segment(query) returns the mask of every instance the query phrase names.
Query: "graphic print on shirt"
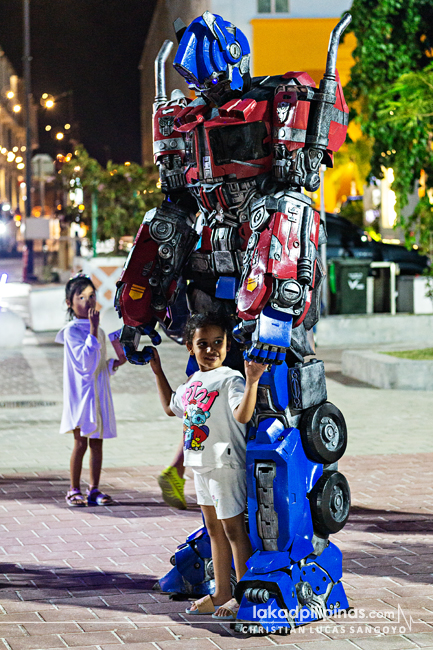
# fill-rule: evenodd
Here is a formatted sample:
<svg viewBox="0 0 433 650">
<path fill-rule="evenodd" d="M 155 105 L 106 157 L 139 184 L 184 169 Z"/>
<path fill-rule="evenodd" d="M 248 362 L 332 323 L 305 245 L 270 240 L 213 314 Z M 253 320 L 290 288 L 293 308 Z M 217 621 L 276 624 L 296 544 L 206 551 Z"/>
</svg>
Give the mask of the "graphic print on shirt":
<svg viewBox="0 0 433 650">
<path fill-rule="evenodd" d="M 202 386 L 202 382 L 198 381 L 191 383 L 187 388 L 182 398 L 184 410 L 184 450 L 203 451 L 204 449 L 203 443 L 209 435 L 209 427 L 204 424 L 211 415 L 210 409 L 219 393 L 218 391 L 208 391 Z"/>
</svg>

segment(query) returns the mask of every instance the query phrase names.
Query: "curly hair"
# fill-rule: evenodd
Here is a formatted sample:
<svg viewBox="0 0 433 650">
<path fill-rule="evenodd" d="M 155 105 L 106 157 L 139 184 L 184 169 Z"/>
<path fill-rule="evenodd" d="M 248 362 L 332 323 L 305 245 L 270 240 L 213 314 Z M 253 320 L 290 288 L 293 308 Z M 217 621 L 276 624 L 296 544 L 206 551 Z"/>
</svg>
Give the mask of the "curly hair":
<svg viewBox="0 0 433 650">
<path fill-rule="evenodd" d="M 72 303 L 74 295 L 79 294 L 88 286 L 91 286 L 96 293 L 96 289 L 90 277 L 82 273 L 79 273 L 69 279 L 66 285 L 65 290 L 65 297 L 66 301 L 70 303 L 67 309 L 67 313 L 69 317 L 69 321 L 73 319 L 75 315 L 72 307 Z"/>
<path fill-rule="evenodd" d="M 197 329 L 209 326 L 219 326 L 226 335 L 228 340 L 230 339 L 232 327 L 229 319 L 225 315 L 220 312 L 209 312 L 195 313 L 191 314 L 185 326 L 183 334 L 183 340 L 185 344 L 187 343 L 191 344 L 193 340 L 194 334 Z"/>
</svg>

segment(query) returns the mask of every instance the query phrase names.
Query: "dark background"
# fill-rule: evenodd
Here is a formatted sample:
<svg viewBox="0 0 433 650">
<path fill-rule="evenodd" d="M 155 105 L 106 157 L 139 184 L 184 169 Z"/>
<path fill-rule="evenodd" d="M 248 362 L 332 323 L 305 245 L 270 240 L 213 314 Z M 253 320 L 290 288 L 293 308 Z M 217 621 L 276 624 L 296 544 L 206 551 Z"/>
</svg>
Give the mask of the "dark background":
<svg viewBox="0 0 433 650">
<path fill-rule="evenodd" d="M 31 22 L 32 90 L 37 105 L 43 92 L 57 96 L 72 89 L 74 117 L 79 127 L 79 138 L 91 155 L 104 164 L 110 159 L 117 163 L 127 161 L 141 162 L 139 99 L 139 62 L 156 0 L 30 0 Z M 22 76 L 23 37 L 23 0 L 0 0 L 0 44 L 19 76 Z M 53 132 L 47 134 L 44 129 L 48 117 L 40 107 L 40 150 L 54 154 Z M 57 102 L 56 111 L 59 123 L 69 122 L 68 99 Z M 54 113 L 49 115 L 48 121 L 54 124 Z M 148 83 L 154 84 L 153 77 Z"/>
</svg>

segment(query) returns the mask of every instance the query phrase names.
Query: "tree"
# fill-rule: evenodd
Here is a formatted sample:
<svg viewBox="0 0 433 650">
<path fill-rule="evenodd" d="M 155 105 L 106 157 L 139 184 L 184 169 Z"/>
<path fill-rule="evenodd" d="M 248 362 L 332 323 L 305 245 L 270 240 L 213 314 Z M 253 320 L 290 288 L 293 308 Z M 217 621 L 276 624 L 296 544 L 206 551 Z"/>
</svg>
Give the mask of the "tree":
<svg viewBox="0 0 433 650">
<path fill-rule="evenodd" d="M 115 242 L 115 252 L 117 252 L 119 240 L 123 236 L 134 236 L 138 229 L 146 212 L 161 203 L 162 197 L 159 185 L 159 177 L 156 168 L 150 165 L 143 167 L 135 163 L 116 165 L 109 160 L 106 170 L 94 159 L 90 157 L 84 148 L 80 145 L 74 153 L 73 157 L 64 164 L 61 172 L 65 189 L 70 189 L 71 185 L 77 183 L 82 187 L 84 194 L 84 211 L 79 212 L 78 208 L 68 208 L 67 215 L 71 221 L 77 218 L 91 225 L 91 202 L 92 194 L 96 194 L 98 203 L 98 238 L 102 240 L 114 238 Z"/>
<path fill-rule="evenodd" d="M 421 114 L 403 117 L 403 102 L 407 110 L 412 100 L 414 107 L 419 105 L 423 74 L 427 75 L 433 53 L 433 5 L 431 0 L 354 0 L 352 7 L 353 20 L 351 28 L 357 39 L 357 45 L 353 54 L 355 62 L 351 72 L 351 79 L 346 89 L 346 95 L 350 103 L 352 114 L 359 123 L 364 134 L 372 139 L 371 174 L 379 178 L 383 177 L 382 167 L 393 168 L 395 179 L 392 188 L 396 192 L 397 202 L 396 208 L 403 226 L 411 227 L 401 219 L 401 208 L 407 204 L 407 196 L 413 189 L 415 181 L 419 179 L 422 168 L 428 175 L 428 188 L 433 186 L 433 181 L 430 136 L 431 131 Z"/>
<path fill-rule="evenodd" d="M 401 195 L 406 191 L 405 183 L 412 183 L 414 179 L 421 176 L 422 182 L 421 192 L 422 196 L 414 212 L 405 222 L 408 244 L 418 242 L 422 251 L 428 253 L 432 258 L 433 254 L 432 236 L 433 232 L 433 151 L 432 147 L 433 131 L 433 62 L 422 70 L 404 74 L 393 84 L 383 96 L 378 112 L 378 123 L 388 124 L 404 133 L 412 133 L 414 137 L 412 142 L 411 157 L 413 166 L 412 177 L 403 176 L 405 159 L 396 154 L 395 169 L 397 176 L 394 186 Z"/>
</svg>

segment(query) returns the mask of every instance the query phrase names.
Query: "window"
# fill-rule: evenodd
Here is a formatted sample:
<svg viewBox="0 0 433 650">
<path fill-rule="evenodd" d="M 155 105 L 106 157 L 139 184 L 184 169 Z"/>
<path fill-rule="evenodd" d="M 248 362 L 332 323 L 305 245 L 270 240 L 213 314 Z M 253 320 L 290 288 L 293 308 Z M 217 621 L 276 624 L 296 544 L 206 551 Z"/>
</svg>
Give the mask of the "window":
<svg viewBox="0 0 433 650">
<path fill-rule="evenodd" d="M 289 9 L 288 0 L 258 0 L 258 13 L 288 13 Z"/>
</svg>

